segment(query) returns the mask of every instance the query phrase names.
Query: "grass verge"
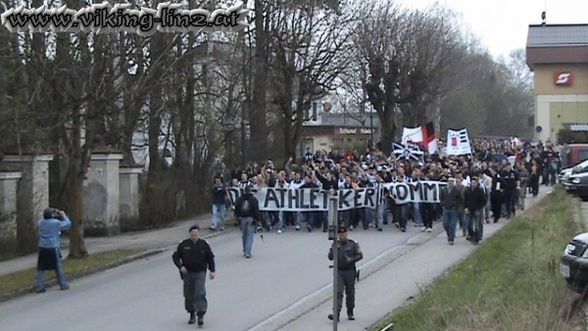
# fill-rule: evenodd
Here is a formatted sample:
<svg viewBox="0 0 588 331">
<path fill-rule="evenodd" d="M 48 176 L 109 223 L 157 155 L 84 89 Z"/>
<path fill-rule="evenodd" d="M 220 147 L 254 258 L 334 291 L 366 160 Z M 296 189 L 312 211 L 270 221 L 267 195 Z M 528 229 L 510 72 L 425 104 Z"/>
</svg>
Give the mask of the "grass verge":
<svg viewBox="0 0 588 331">
<path fill-rule="evenodd" d="M 145 250 L 130 249 L 132 250 L 116 250 L 93 254 L 81 259 L 70 259 L 68 258 L 63 261 L 65 275 L 69 279 L 77 278 L 103 270 L 117 266 L 145 253 Z M 34 290 L 37 275 L 36 268 L 32 268 L 26 270 L 2 276 L 0 276 L 0 302 Z M 47 274 L 46 285 L 51 285 L 56 284 L 55 273 L 50 270 Z"/>
<path fill-rule="evenodd" d="M 565 282 L 559 274 L 559 260 L 566 245 L 575 234 L 584 230 L 574 220 L 573 214 L 578 202 L 559 189 L 544 199 L 540 206 L 520 217 L 515 218 L 462 263 L 437 281 L 413 303 L 402 309 L 374 329 L 379 330 L 393 322 L 395 330 L 551 330 L 564 331 L 577 329 L 575 323 L 565 322 L 560 317 L 562 313 L 575 297 L 573 293 L 566 288 Z"/>
</svg>

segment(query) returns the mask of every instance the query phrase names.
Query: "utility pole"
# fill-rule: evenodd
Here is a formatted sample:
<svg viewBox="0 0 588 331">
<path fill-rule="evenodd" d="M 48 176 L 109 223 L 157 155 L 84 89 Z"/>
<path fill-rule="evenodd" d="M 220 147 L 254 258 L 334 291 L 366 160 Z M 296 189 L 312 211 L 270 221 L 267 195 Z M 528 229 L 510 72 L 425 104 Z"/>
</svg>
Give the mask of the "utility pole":
<svg viewBox="0 0 588 331">
<path fill-rule="evenodd" d="M 338 280 L 338 213 L 338 197 L 333 195 L 329 198 L 328 212 L 329 230 L 329 239 L 334 241 L 332 247 L 333 257 L 333 311 L 332 309 L 333 317 L 333 331 L 337 331 L 338 317 L 338 298 L 337 294 Z"/>
</svg>

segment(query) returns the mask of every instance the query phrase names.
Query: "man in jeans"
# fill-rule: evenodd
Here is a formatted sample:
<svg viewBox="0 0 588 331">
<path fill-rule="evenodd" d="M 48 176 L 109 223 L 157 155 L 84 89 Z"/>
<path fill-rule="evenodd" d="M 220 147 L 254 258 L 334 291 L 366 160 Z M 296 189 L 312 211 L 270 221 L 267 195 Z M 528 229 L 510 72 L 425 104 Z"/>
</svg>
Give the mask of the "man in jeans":
<svg viewBox="0 0 588 331">
<path fill-rule="evenodd" d="M 213 208 L 212 213 L 212 223 L 210 229 L 214 231 L 218 229 L 218 230 L 223 231 L 225 222 L 226 212 L 227 192 L 222 181 L 222 179 L 220 176 L 215 178 L 215 182 L 212 191 Z"/>
<path fill-rule="evenodd" d="M 257 199 L 253 194 L 251 190 L 251 185 L 245 185 L 245 193 L 236 200 L 235 205 L 235 212 L 240 221 L 241 229 L 242 233 L 243 251 L 244 256 L 248 259 L 251 258 L 251 254 L 255 233 L 260 224 L 261 218 L 259 210 L 259 203 Z"/>
<path fill-rule="evenodd" d="M 486 201 L 485 194 L 478 182 L 478 177 L 474 176 L 471 180 L 471 186 L 465 190 L 464 197 L 465 215 L 469 226 L 468 231 L 468 238 L 475 246 L 479 243 L 482 237 L 483 231 L 482 209 L 484 208 Z"/>
<path fill-rule="evenodd" d="M 60 286 L 61 290 L 66 290 L 70 287 L 64 275 L 63 268 L 61 261 L 61 255 L 59 250 L 60 244 L 60 237 L 61 231 L 68 230 L 71 226 L 71 222 L 64 211 L 51 208 L 46 208 L 43 213 L 43 218 L 38 222 L 39 234 L 39 241 L 38 245 L 39 249 L 37 268 L 38 272 L 36 293 L 41 293 L 46 291 L 45 286 L 45 278 L 46 270 L 55 270 L 58 282 Z"/>
<path fill-rule="evenodd" d="M 448 185 L 441 190 L 440 199 L 443 210 L 443 225 L 446 232 L 449 244 L 454 246 L 456 227 L 456 223 L 458 219 L 458 209 L 462 207 L 463 203 L 463 198 L 461 190 L 456 185 L 455 178 L 451 177 L 448 180 Z"/>
</svg>

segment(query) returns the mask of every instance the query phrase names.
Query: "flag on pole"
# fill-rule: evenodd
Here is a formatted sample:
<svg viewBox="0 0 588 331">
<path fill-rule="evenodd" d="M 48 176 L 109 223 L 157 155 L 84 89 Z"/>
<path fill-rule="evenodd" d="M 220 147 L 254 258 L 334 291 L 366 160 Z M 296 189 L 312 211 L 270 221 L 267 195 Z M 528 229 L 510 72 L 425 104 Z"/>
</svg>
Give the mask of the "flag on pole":
<svg viewBox="0 0 588 331">
<path fill-rule="evenodd" d="M 402 144 L 407 144 L 408 142 L 417 143 L 423 142 L 423 135 L 422 128 L 420 125 L 419 127 L 411 128 L 404 127 L 403 129 Z"/>
<path fill-rule="evenodd" d="M 446 153 L 448 155 L 458 155 L 471 154 L 471 149 L 469 137 L 466 128 L 458 130 L 448 130 Z"/>
<path fill-rule="evenodd" d="M 423 157 L 424 159 L 424 152 L 420 149 L 418 145 L 412 144 L 407 144 L 393 143 L 393 153 L 397 159 L 401 159 L 412 160 L 419 162 L 424 162 Z"/>
<path fill-rule="evenodd" d="M 432 154 L 436 153 L 438 148 L 437 143 L 437 138 L 435 133 L 434 126 L 433 122 L 428 122 L 424 128 L 423 129 L 423 142 L 424 148 L 429 152 L 427 153 Z"/>
<path fill-rule="evenodd" d="M 424 127 L 422 126 L 411 128 L 404 127 L 403 129 L 402 144 L 413 143 L 421 145 L 429 154 L 434 154 L 437 150 L 437 138 L 435 133 L 434 126 L 433 122 L 428 122 Z"/>
</svg>

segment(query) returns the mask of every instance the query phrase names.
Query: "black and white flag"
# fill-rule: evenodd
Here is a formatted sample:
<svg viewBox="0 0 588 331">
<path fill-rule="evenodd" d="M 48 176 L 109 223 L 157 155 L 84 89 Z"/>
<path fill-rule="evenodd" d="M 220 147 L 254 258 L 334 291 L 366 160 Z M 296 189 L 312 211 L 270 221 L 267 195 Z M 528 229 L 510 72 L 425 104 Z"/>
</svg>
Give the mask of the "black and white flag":
<svg viewBox="0 0 588 331">
<path fill-rule="evenodd" d="M 393 143 L 393 153 L 397 159 L 401 159 L 412 160 L 419 162 L 423 162 L 424 152 L 420 149 L 418 145 L 408 143 L 404 145 L 399 143 Z"/>
<path fill-rule="evenodd" d="M 446 150 L 446 155 L 460 155 L 471 154 L 471 148 L 468 133 L 466 128 L 458 130 L 448 130 L 448 134 Z"/>
</svg>

